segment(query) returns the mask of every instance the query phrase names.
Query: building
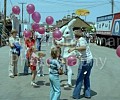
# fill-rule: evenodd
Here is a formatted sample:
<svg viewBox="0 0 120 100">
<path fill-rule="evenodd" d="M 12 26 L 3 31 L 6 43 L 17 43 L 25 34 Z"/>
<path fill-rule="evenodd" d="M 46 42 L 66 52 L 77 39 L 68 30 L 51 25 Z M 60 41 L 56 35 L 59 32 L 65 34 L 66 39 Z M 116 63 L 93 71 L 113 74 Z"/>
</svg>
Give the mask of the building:
<svg viewBox="0 0 120 100">
<path fill-rule="evenodd" d="M 72 16 L 68 15 L 63 17 L 63 19 L 58 21 L 56 21 L 56 27 L 60 28 L 65 25 L 69 23 L 72 19 L 76 19 L 76 21 L 73 26 L 74 27 L 82 27 L 86 28 L 90 27 L 90 25 L 78 16 L 75 15 L 75 13 L 72 13 Z"/>
</svg>

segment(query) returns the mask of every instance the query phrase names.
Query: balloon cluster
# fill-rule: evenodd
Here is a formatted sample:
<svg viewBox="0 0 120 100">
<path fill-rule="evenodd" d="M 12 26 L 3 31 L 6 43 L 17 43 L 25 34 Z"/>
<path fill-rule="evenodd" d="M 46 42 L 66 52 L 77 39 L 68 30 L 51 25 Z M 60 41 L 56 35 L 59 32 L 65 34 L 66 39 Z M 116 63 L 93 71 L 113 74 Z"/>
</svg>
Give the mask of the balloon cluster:
<svg viewBox="0 0 120 100">
<path fill-rule="evenodd" d="M 26 11 L 27 11 L 29 15 L 31 15 L 32 18 L 34 22 L 33 21 L 32 28 L 33 30 L 39 32 L 40 34 L 44 34 L 45 32 L 45 28 L 40 26 L 39 21 L 40 23 L 41 17 L 41 16 L 39 12 L 35 11 L 35 6 L 32 4 L 28 4 L 26 7 Z M 62 35 L 62 34 L 59 30 L 57 27 L 53 33 L 53 35 L 54 39 L 58 40 L 61 39 Z M 20 14 L 20 10 L 19 6 L 13 6 L 12 10 L 13 14 L 19 15 Z M 52 25 L 54 21 L 53 17 L 51 16 L 47 16 L 46 18 L 46 22 L 48 25 Z M 24 36 L 27 38 L 31 36 L 31 32 L 26 30 L 24 32 Z"/>
</svg>

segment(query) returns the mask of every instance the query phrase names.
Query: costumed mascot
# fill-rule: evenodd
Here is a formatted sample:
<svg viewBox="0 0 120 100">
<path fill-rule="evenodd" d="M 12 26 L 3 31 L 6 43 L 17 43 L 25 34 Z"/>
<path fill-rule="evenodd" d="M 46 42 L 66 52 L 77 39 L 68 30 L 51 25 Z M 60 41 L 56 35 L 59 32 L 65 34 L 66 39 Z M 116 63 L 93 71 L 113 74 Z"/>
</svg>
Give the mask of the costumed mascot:
<svg viewBox="0 0 120 100">
<path fill-rule="evenodd" d="M 65 83 L 65 87 L 64 85 L 65 88 L 73 86 L 72 85 L 71 81 L 72 79 L 72 70 L 71 65 L 70 67 L 67 63 L 67 57 L 69 57 L 71 55 L 76 55 L 76 53 L 74 51 L 70 53 L 68 51 L 72 46 L 76 44 L 76 42 L 74 38 L 73 29 L 73 25 L 76 20 L 77 19 L 72 19 L 67 25 L 63 26 L 60 30 L 62 32 L 62 36 L 61 40 L 55 40 L 54 42 L 56 45 L 61 47 L 62 49 L 62 56 L 65 62 L 65 64 L 67 71 L 66 72 L 68 76 L 68 80 L 66 85 Z"/>
</svg>

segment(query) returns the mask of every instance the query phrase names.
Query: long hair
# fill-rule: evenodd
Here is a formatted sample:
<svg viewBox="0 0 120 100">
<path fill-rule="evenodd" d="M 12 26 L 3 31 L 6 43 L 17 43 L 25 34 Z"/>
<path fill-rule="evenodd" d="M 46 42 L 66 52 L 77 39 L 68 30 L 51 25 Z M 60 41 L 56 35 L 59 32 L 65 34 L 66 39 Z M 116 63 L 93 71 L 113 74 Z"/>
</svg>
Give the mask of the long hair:
<svg viewBox="0 0 120 100">
<path fill-rule="evenodd" d="M 51 50 L 51 57 L 54 59 L 58 58 L 57 57 L 57 55 L 59 51 L 56 47 L 53 47 Z"/>
</svg>

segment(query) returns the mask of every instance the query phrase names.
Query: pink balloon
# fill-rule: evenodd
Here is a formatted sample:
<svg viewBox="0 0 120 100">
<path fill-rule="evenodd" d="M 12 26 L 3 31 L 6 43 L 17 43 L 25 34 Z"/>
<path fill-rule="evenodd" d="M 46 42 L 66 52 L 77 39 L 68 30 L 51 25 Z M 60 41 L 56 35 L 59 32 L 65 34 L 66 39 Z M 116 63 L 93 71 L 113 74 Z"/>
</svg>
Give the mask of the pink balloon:
<svg viewBox="0 0 120 100">
<path fill-rule="evenodd" d="M 26 29 L 23 33 L 25 38 L 30 38 L 32 34 L 31 31 L 27 30 Z"/>
<path fill-rule="evenodd" d="M 40 16 L 39 12 L 36 12 L 32 13 L 32 18 L 36 23 L 40 23 L 39 22 L 41 18 L 41 14 Z"/>
<path fill-rule="evenodd" d="M 32 25 L 32 29 L 35 31 L 37 31 L 38 28 L 39 30 L 40 25 L 37 23 L 33 23 Z"/>
<path fill-rule="evenodd" d="M 60 40 L 62 38 L 62 34 L 61 31 L 57 30 L 56 29 L 53 33 L 53 38 L 56 40 Z"/>
<path fill-rule="evenodd" d="M 67 65 L 69 66 L 73 66 L 77 63 L 77 59 L 76 56 L 72 55 L 68 57 L 67 60 Z"/>
<path fill-rule="evenodd" d="M 20 10 L 19 6 L 13 6 L 12 8 L 12 12 L 15 14 L 19 15 L 20 14 Z"/>
<path fill-rule="evenodd" d="M 26 8 L 28 13 L 31 14 L 35 11 L 35 6 L 32 4 L 28 4 Z"/>
<path fill-rule="evenodd" d="M 39 34 L 44 34 L 45 32 L 45 28 L 43 27 L 39 27 L 37 30 L 37 32 L 41 33 Z"/>
<path fill-rule="evenodd" d="M 49 25 L 53 24 L 54 20 L 52 16 L 48 16 L 46 19 L 46 23 Z"/>
<path fill-rule="evenodd" d="M 50 64 L 51 57 L 50 59 L 49 57 L 46 61 L 47 64 Z"/>
<path fill-rule="evenodd" d="M 120 45 L 119 45 L 116 50 L 116 53 L 119 58 L 120 56 Z"/>
</svg>

